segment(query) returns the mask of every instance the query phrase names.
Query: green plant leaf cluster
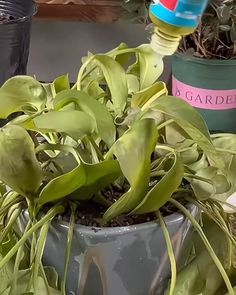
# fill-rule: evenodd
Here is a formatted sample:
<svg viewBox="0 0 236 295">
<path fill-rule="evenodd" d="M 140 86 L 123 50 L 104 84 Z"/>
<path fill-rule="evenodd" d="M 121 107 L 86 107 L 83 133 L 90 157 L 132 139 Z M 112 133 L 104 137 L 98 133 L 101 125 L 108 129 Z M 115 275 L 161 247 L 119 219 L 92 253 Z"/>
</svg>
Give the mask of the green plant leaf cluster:
<svg viewBox="0 0 236 295">
<path fill-rule="evenodd" d="M 149 45 L 143 45 L 136 48 L 129 48 L 126 44 L 122 44 L 108 53 L 95 55 L 91 53 L 84 59 L 75 84 L 71 86 L 68 75 L 56 78 L 52 83 L 44 84 L 29 76 L 16 76 L 5 83 L 0 90 L 0 118 L 6 118 L 20 112 L 17 117 L 7 122 L 0 130 L 0 245 L 10 235 L 15 234 L 17 238 L 15 245 L 4 254 L 0 262 L 0 269 L 12 263 L 14 276 L 13 286 L 5 285 L 5 292 L 21 283 L 24 290 L 24 280 L 28 280 L 27 291 L 35 294 L 44 288 L 53 293 L 59 286 L 49 284 L 47 275 L 41 263 L 46 238 L 51 221 L 66 210 L 72 211 L 68 240 L 67 259 L 69 255 L 76 213 L 80 206 L 92 202 L 103 206 L 104 214 L 100 224 L 107 224 L 112 220 L 122 215 L 130 215 L 154 213 L 167 204 L 181 198 L 191 197 L 192 202 L 202 205 L 208 202 L 224 202 L 235 189 L 235 164 L 234 137 L 229 134 L 228 146 L 224 146 L 221 135 L 211 136 L 204 121 L 197 111 L 183 101 L 168 95 L 165 84 L 158 80 L 163 68 L 163 61 L 159 59 Z M 23 234 L 15 227 L 16 221 L 25 207 L 29 211 L 29 224 Z M 21 260 L 25 245 L 31 239 L 31 249 L 23 268 Z M 227 283 L 220 265 L 206 242 L 208 249 Z M 107 198 L 107 193 L 118 192 L 118 197 L 111 199 Z M 171 252 L 170 242 L 166 230 L 165 235 L 169 251 Z M 65 274 L 60 290 L 65 294 Z"/>
</svg>

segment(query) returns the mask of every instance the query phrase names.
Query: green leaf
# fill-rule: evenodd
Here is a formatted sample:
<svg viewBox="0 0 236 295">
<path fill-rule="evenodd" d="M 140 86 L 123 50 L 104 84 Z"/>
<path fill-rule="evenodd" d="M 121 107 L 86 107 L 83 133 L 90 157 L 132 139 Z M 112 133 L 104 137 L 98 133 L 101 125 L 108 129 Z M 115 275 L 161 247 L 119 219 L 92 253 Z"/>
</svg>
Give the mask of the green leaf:
<svg viewBox="0 0 236 295">
<path fill-rule="evenodd" d="M 195 258 L 193 261 L 181 270 L 178 274 L 174 292 L 173 295 L 202 295 L 202 291 L 204 287 L 204 281 L 198 268 L 198 264 Z M 169 288 L 165 291 L 165 295 L 169 295 Z"/>
<path fill-rule="evenodd" d="M 70 89 L 70 85 L 69 78 L 68 74 L 66 75 L 64 75 L 57 78 L 53 81 L 52 85 L 52 89 L 53 97 L 55 97 L 57 93 L 58 93 L 64 90 L 68 90 Z"/>
<path fill-rule="evenodd" d="M 197 199 L 201 200 L 205 200 L 211 198 L 216 192 L 216 188 L 213 183 L 212 179 L 217 176 L 217 168 L 213 167 L 208 167 L 206 168 L 200 169 L 195 175 L 193 179 L 189 178 L 186 178 L 190 183 L 194 193 Z M 195 178 L 195 177 L 199 177 L 200 178 Z"/>
<path fill-rule="evenodd" d="M 172 195 L 177 189 L 181 183 L 183 178 L 184 172 L 183 165 L 179 156 L 173 151 L 173 157 L 168 159 L 167 162 L 170 162 L 166 165 L 169 169 L 166 172 L 165 176 L 150 190 L 142 201 L 133 211 L 133 213 L 142 214 L 156 211 L 164 205 L 170 199 Z"/>
<path fill-rule="evenodd" d="M 152 49 L 150 45 L 145 44 L 140 46 L 137 49 L 137 57 L 139 64 L 140 74 L 139 72 L 140 78 L 140 90 L 144 89 L 150 86 L 159 78 L 163 71 L 164 64 L 163 63 L 163 56 L 159 55 Z"/>
<path fill-rule="evenodd" d="M 80 165 L 71 171 L 67 173 L 57 177 L 49 182 L 43 189 L 40 194 L 39 201 L 38 200 L 39 205 L 44 205 L 44 204 L 57 201 L 65 197 L 76 190 L 77 189 L 81 186 L 85 184 L 86 178 L 86 177 L 83 165 Z"/>
<path fill-rule="evenodd" d="M 128 94 L 134 95 L 133 94 L 139 91 L 139 80 L 137 76 L 131 74 L 127 74 L 126 76 L 128 87 Z"/>
<path fill-rule="evenodd" d="M 124 43 L 120 43 L 119 46 L 112 50 L 108 52 L 107 51 L 107 56 L 108 55 L 112 57 L 123 67 L 127 66 L 126 65 L 129 61 L 133 52 L 131 52 L 129 51 L 129 47 Z"/>
<path fill-rule="evenodd" d="M 121 172 L 118 162 L 114 160 L 109 160 L 111 161 L 106 161 L 96 164 L 91 165 L 82 163 L 77 167 L 71 171 L 54 179 L 45 186 L 40 195 L 39 200 L 40 206 L 49 202 L 54 202 L 59 200 L 69 195 L 74 192 L 73 199 L 84 200 L 91 198 L 93 194 L 98 192 L 103 189 L 119 177 Z"/>
<path fill-rule="evenodd" d="M 35 112 L 39 111 L 45 108 L 46 100 L 46 92 L 43 86 L 37 81 L 34 78 L 26 76 L 16 76 L 6 81 L 0 89 L 0 106 L 1 104 L 0 113 L 0 118 L 5 119 L 12 113 L 26 109 L 29 107 L 35 110 Z"/>
<path fill-rule="evenodd" d="M 84 166 L 85 171 L 86 175 L 86 182 L 84 186 L 82 186 L 76 190 L 72 196 L 73 199 L 80 200 L 86 200 L 90 198 L 96 193 L 97 193 L 105 188 L 113 182 L 120 176 L 121 176 L 121 170 L 118 161 L 114 160 L 109 160 L 111 161 L 105 161 L 97 164 L 91 165 L 83 164 Z"/>
<path fill-rule="evenodd" d="M 90 81 L 84 90 L 89 96 L 93 97 L 98 100 L 99 99 L 105 96 L 105 91 L 99 86 L 99 82 L 95 80 L 91 81 Z"/>
<path fill-rule="evenodd" d="M 27 130 L 37 130 L 36 126 L 35 125 L 33 120 L 33 116 L 25 115 L 22 115 L 18 116 L 12 120 L 11 120 L 9 124 L 13 125 L 17 125 Z"/>
<path fill-rule="evenodd" d="M 13 262 L 8 262 L 4 267 L 0 269 L 0 278 L 1 276 L 0 285 L 0 294 L 6 290 L 11 282 L 12 278 L 14 265 Z M 0 253 L 0 258 L 2 258 L 2 256 Z"/>
<path fill-rule="evenodd" d="M 196 172 L 198 172 L 200 169 L 207 168 L 209 164 L 206 158 L 206 156 L 207 155 L 203 154 L 202 155 L 198 161 L 194 162 L 191 164 L 186 165 L 193 171 Z"/>
<path fill-rule="evenodd" d="M 97 130 L 98 135 L 100 136 L 102 140 L 110 146 L 114 143 L 116 136 L 116 131 L 113 119 L 106 107 L 93 98 L 87 94 L 81 91 L 73 90 L 69 90 L 67 91 L 63 91 L 56 96 L 54 102 L 54 106 L 55 110 L 59 110 L 66 105 L 70 103 L 75 103 L 78 109 L 86 113 L 92 117 L 96 120 Z"/>
<path fill-rule="evenodd" d="M 161 96 L 157 101 L 152 107 L 167 115 L 175 121 L 199 146 L 206 154 L 213 163 L 220 169 L 224 170 L 225 166 L 223 161 L 221 157 L 220 157 L 212 143 L 206 124 L 200 115 L 197 110 L 196 110 L 187 103 L 182 100 L 175 97 L 169 96 Z"/>
<path fill-rule="evenodd" d="M 154 150 L 157 140 L 158 135 L 154 120 L 150 119 L 143 119 L 135 122 L 131 128 L 120 138 L 116 142 L 113 146 L 111 151 L 112 151 L 118 160 L 122 171 L 124 175 L 130 184 L 130 189 L 104 213 L 104 220 L 109 220 L 123 213 L 128 213 L 137 207 L 147 193 L 150 176 L 150 169 L 151 155 Z"/>
<path fill-rule="evenodd" d="M 199 158 L 199 153 L 197 144 L 194 144 L 180 152 L 180 157 L 184 164 L 188 165 L 195 164 Z"/>
<path fill-rule="evenodd" d="M 41 276 L 38 276 L 37 281 L 38 285 L 38 289 L 36 290 L 33 289 L 33 285 L 28 292 L 27 290 L 31 275 L 31 273 L 30 269 L 25 269 L 27 270 L 20 270 L 19 272 L 19 276 L 17 282 L 17 294 L 23 295 L 23 294 L 43 295 L 48 294 L 47 289 L 45 282 Z M 61 295 L 61 292 L 51 287 L 49 287 L 49 289 L 50 295 Z M 10 295 L 10 287 L 7 289 L 6 289 L 4 293 L 1 294 L 3 295 Z"/>
<path fill-rule="evenodd" d="M 42 177 L 42 173 L 40 165 L 36 157 L 34 149 L 34 144 L 32 140 L 27 131 L 19 126 L 13 125 L 8 125 L 1 129 L 0 130 L 0 180 L 7 185 L 17 192 L 24 195 L 30 195 L 36 193 L 41 183 Z"/>
<path fill-rule="evenodd" d="M 190 183 L 195 195 L 199 200 L 203 200 L 211 198 L 217 198 L 218 196 L 219 200 L 222 193 L 227 195 L 230 190 L 231 186 L 229 181 L 225 175 L 219 173 L 218 169 L 214 167 L 207 167 L 201 169 L 191 178 L 186 178 Z M 220 196 L 216 195 L 220 194 Z"/>
<path fill-rule="evenodd" d="M 133 107 L 137 107 L 142 108 L 145 104 L 145 108 L 146 107 L 152 103 L 158 98 L 163 95 L 167 95 L 167 91 L 165 83 L 161 82 L 156 82 L 156 83 L 149 87 L 138 92 L 134 93 L 134 94 L 131 99 L 131 106 Z"/>
<path fill-rule="evenodd" d="M 34 118 L 33 121 L 37 129 L 42 132 L 59 132 L 65 133 L 77 140 L 82 138 L 87 135 L 91 135 L 95 131 L 96 127 L 96 123 L 94 119 L 89 115 L 81 111 L 71 110 L 73 111 L 53 111 L 46 113 Z"/>
<path fill-rule="evenodd" d="M 128 94 L 128 88 L 126 79 L 126 75 L 125 71 L 119 63 L 115 61 L 112 57 L 104 55 L 94 55 L 85 63 L 84 67 L 85 67 L 91 62 L 95 62 L 99 67 L 102 71 L 108 87 L 110 91 L 111 95 L 111 99 L 113 104 L 114 110 L 116 115 L 122 115 L 127 102 Z M 83 67 L 82 67 L 78 77 L 77 88 L 78 90 L 82 90 L 80 88 L 81 79 L 83 74 L 84 69 Z"/>
</svg>

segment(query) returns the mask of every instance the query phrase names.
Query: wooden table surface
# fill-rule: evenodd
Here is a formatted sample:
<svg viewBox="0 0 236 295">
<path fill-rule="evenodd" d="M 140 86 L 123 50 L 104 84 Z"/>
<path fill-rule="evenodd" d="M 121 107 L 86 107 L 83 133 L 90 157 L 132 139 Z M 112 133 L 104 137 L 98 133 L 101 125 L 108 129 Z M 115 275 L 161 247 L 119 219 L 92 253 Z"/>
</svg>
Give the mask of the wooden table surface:
<svg viewBox="0 0 236 295">
<path fill-rule="evenodd" d="M 35 18 L 43 19 L 66 20 L 72 20 L 88 22 L 107 22 L 105 23 L 113 22 L 118 20 L 121 14 L 122 10 L 122 0 L 35 0 L 38 4 L 38 13 Z"/>
</svg>

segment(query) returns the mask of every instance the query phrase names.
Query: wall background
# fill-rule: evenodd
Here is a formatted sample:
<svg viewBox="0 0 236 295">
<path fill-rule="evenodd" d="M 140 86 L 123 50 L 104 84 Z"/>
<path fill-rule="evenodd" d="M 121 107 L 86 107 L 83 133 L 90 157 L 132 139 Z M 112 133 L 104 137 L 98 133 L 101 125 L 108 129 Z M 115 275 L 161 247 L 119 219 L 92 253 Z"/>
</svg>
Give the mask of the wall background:
<svg viewBox="0 0 236 295">
<path fill-rule="evenodd" d="M 124 42 L 131 46 L 137 46 L 143 43 L 147 43 L 149 42 L 147 33 L 144 25 L 121 23 L 106 24 L 70 22 L 47 21 L 35 20 L 32 25 L 30 54 L 28 68 L 28 74 L 32 75 L 36 75 L 37 79 L 45 81 L 51 81 L 57 76 L 67 73 L 69 73 L 71 81 L 75 81 L 76 79 L 78 69 L 81 63 L 82 56 L 86 55 L 88 51 L 95 53 L 103 53 L 117 46 L 119 43 Z M 169 77 L 170 69 L 169 62 L 167 61 L 163 79 L 165 80 Z"/>
</svg>

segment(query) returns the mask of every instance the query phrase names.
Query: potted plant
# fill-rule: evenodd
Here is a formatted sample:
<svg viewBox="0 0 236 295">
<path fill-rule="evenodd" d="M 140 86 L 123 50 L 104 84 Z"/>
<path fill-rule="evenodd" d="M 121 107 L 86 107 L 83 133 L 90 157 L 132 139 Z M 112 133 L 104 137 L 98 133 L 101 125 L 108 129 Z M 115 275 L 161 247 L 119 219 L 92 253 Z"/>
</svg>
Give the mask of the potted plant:
<svg viewBox="0 0 236 295">
<path fill-rule="evenodd" d="M 213 208 L 216 215 L 208 214 L 223 229 L 231 244 L 236 243 L 226 224 L 227 220 L 221 210 L 221 204 L 234 190 L 234 170 L 231 164 L 235 153 L 230 149 L 223 152 L 219 146 L 214 146 L 206 126 L 198 112 L 182 100 L 167 95 L 165 84 L 157 80 L 162 71 L 163 65 L 148 44 L 135 48 L 129 48 L 123 43 L 117 48 L 105 54 L 90 55 L 83 60 L 77 82 L 71 89 L 68 76 L 59 77 L 51 84 L 42 84 L 31 77 L 23 76 L 11 78 L 0 88 L 0 117 L 4 119 L 14 112 L 22 111 L 22 115 L 12 120 L 0 130 L 0 154 L 1 206 L 0 213 L 2 229 L 0 238 L 1 254 L 0 268 L 4 276 L 1 287 L 2 294 L 23 294 L 29 292 L 36 294 L 68 294 L 73 292 L 77 294 L 163 294 L 171 273 L 170 294 L 173 294 L 176 278 L 176 269 L 183 267 L 191 247 L 191 223 L 198 232 L 226 285 L 230 295 L 234 293 L 223 262 L 218 259 L 198 222 L 197 207 L 208 213 Z M 60 275 L 60 287 L 58 287 L 57 276 L 52 265 Z"/>
<path fill-rule="evenodd" d="M 235 23 L 236 19 L 235 17 L 236 5 L 235 1 L 225 1 L 211 0 L 206 11 L 198 27 L 194 33 L 188 36 L 183 38 L 178 53 L 173 56 L 172 65 L 172 72 L 173 76 L 172 91 L 173 95 L 179 96 L 186 101 L 199 110 L 211 131 L 235 132 L 235 95 L 236 93 L 234 80 L 235 72 L 235 36 Z"/>
<path fill-rule="evenodd" d="M 0 57 L 0 85 L 2 85 L 6 80 L 15 75 L 26 74 L 26 70 L 28 59 L 29 52 L 30 32 L 31 21 L 32 17 L 36 12 L 36 5 L 33 0 L 15 1 L 10 0 L 8 1 L 3 1 L 0 4 Z"/>
</svg>

